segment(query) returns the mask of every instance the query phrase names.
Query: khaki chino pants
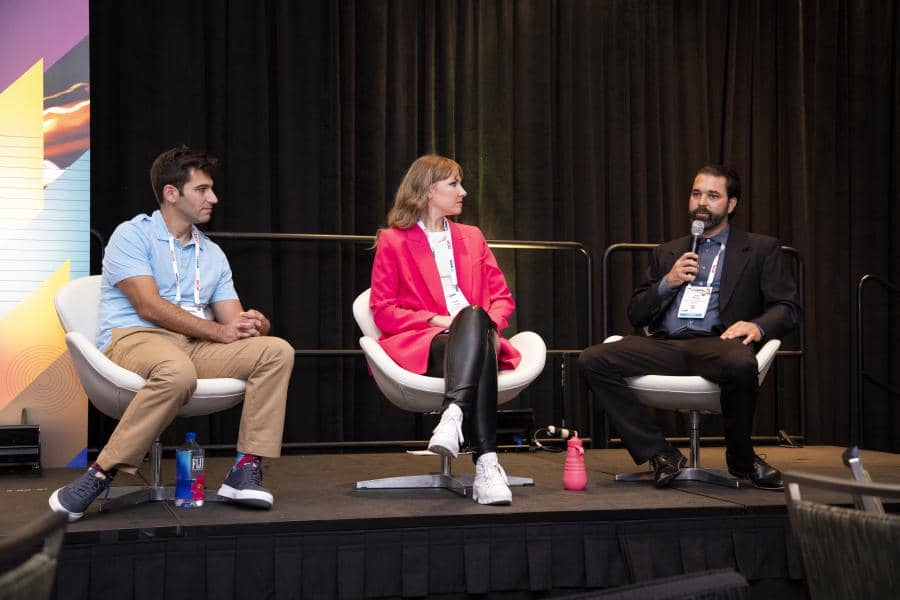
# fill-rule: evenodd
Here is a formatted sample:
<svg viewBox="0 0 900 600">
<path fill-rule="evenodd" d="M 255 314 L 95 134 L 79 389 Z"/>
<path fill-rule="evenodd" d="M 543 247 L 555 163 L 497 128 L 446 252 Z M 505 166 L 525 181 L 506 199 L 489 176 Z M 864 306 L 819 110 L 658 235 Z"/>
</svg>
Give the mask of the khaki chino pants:
<svg viewBox="0 0 900 600">
<path fill-rule="evenodd" d="M 97 463 L 105 470 L 116 468 L 133 473 L 156 438 L 177 415 L 181 407 L 189 401 L 196 387 L 198 378 L 234 378 L 247 380 L 237 445 L 238 452 L 266 457 L 280 457 L 287 391 L 294 360 L 294 349 L 285 341 L 276 337 L 262 336 L 247 338 L 227 344 L 194 339 L 168 330 L 138 327 L 114 329 L 106 355 L 117 364 L 142 376 L 147 381 L 130 403 L 109 440 L 97 459 Z"/>
</svg>

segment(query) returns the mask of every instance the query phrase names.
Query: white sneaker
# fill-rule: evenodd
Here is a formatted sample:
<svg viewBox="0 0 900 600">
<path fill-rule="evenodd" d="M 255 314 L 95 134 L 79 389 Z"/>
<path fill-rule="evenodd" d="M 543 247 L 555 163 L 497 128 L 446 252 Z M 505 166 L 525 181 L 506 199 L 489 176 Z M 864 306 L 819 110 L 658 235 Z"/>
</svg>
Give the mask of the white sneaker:
<svg viewBox="0 0 900 600">
<path fill-rule="evenodd" d="M 443 456 L 457 457 L 459 451 L 460 445 L 464 440 L 462 429 L 463 413 L 457 404 L 450 404 L 444 411 L 440 421 L 433 431 L 428 447 L 430 451 Z"/>
<path fill-rule="evenodd" d="M 507 475 L 497 459 L 496 453 L 485 453 L 479 458 L 476 464 L 476 474 L 473 485 L 472 498 L 480 504 L 493 505 L 511 505 L 511 491 L 508 485 Z"/>
</svg>

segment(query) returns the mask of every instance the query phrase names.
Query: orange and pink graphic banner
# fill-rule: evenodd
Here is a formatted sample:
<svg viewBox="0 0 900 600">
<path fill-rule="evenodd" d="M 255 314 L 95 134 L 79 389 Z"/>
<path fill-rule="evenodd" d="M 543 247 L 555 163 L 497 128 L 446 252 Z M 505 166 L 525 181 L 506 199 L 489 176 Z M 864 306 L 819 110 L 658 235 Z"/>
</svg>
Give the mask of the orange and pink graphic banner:
<svg viewBox="0 0 900 600">
<path fill-rule="evenodd" d="M 64 334 L 54 311 L 53 294 L 68 280 L 90 274 L 90 101 L 88 35 L 88 0 L 0 0 L 0 227 L 4 233 L 0 239 L 0 424 L 32 423 L 40 425 L 43 466 L 84 466 L 86 456 L 87 402 L 65 347 Z"/>
</svg>

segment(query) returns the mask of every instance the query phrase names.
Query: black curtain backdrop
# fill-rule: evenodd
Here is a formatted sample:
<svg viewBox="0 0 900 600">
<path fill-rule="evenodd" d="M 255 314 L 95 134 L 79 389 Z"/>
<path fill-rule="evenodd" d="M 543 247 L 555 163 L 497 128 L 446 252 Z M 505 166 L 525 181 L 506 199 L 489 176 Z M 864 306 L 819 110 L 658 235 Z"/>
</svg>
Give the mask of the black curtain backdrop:
<svg viewBox="0 0 900 600">
<path fill-rule="evenodd" d="M 154 206 L 147 169 L 158 152 L 180 142 L 209 150 L 223 159 L 215 188 L 221 199 L 208 230 L 372 235 L 382 223 L 404 169 L 416 156 L 431 151 L 454 157 L 463 167 L 469 193 L 462 221 L 479 225 L 489 239 L 578 240 L 593 250 L 595 293 L 594 340 L 587 340 L 584 262 L 573 253 L 497 251 L 519 307 L 509 333 L 525 328 L 539 332 L 551 348 L 581 348 L 600 339 L 601 255 L 611 242 L 660 242 L 687 232 L 688 189 L 697 168 L 707 161 L 731 163 L 743 175 L 744 195 L 735 224 L 799 248 L 806 266 L 806 340 L 809 440 L 842 444 L 851 439 L 851 408 L 856 400 L 856 280 L 865 272 L 900 282 L 900 11 L 894 1 L 91 1 L 92 226 L 107 237 L 117 224 Z M 229 254 L 244 305 L 259 308 L 273 319 L 274 331 L 298 348 L 355 348 L 358 335 L 349 307 L 356 294 L 367 288 L 372 252 L 361 244 L 220 241 Z M 429 421 L 398 411 L 380 396 L 359 358 L 297 359 L 284 442 L 421 439 L 431 426 Z M 539 381 L 512 405 L 534 408 L 538 424 L 558 422 L 585 429 L 588 411 L 583 385 L 554 358 Z M 866 293 L 866 369 L 896 391 L 900 361 L 896 299 L 876 288 Z M 868 447 L 900 450 L 898 397 L 873 384 L 866 384 L 865 432 Z M 797 361 L 784 360 L 758 411 L 757 434 L 771 434 L 775 428 L 775 388 L 781 388 L 786 429 L 799 431 Z M 611 332 L 627 332 L 624 307 L 642 264 L 618 258 L 612 275 L 614 317 Z M 234 443 L 238 411 L 177 426 L 170 443 L 189 426 L 209 443 Z M 111 424 L 97 417 L 91 418 L 90 446 L 105 442 Z"/>
</svg>

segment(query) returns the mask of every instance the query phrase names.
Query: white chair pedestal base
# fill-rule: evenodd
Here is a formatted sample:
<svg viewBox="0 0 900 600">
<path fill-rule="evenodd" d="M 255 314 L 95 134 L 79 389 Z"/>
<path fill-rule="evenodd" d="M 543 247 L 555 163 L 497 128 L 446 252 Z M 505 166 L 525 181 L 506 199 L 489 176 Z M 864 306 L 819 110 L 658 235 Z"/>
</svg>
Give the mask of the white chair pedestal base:
<svg viewBox="0 0 900 600">
<path fill-rule="evenodd" d="M 466 495 L 466 484 L 459 479 L 440 473 L 442 474 L 431 474 L 383 478 L 356 482 L 357 489 L 417 489 L 440 488 L 449 490 L 462 496 Z"/>
<path fill-rule="evenodd" d="M 507 475 L 507 482 L 510 487 L 519 487 L 534 486 L 534 482 L 532 478 L 519 476 Z M 466 487 L 471 488 L 473 485 L 474 479 L 474 475 L 462 475 L 457 477 L 458 480 L 464 483 Z"/>
<path fill-rule="evenodd" d="M 173 488 L 145 486 L 110 486 L 109 493 L 102 496 L 98 499 L 100 512 L 107 512 L 151 502 L 170 500 L 174 499 L 174 492 Z"/>
<path fill-rule="evenodd" d="M 714 484 L 734 488 L 740 488 L 741 484 L 740 480 L 735 478 L 728 473 L 726 469 L 712 468 L 697 468 L 690 467 L 682 469 L 679 475 L 672 481 L 694 481 Z M 620 474 L 615 475 L 615 481 L 654 481 L 654 471 L 637 472 Z"/>
<path fill-rule="evenodd" d="M 103 495 L 98 499 L 99 507 L 99 512 L 109 512 L 146 503 L 166 501 L 174 503 L 175 497 L 175 488 L 171 486 L 110 486 L 108 495 Z M 215 502 L 225 502 L 230 501 L 211 490 L 206 490 L 204 503 Z"/>
<path fill-rule="evenodd" d="M 726 487 L 741 488 L 740 480 L 732 476 L 726 469 L 716 468 L 701 468 L 699 455 L 700 451 L 700 414 L 698 410 L 690 410 L 690 466 L 682 469 L 680 473 L 673 481 L 694 481 L 714 484 Z M 655 475 L 654 471 L 643 471 L 615 475 L 615 481 L 654 481 Z"/>
<path fill-rule="evenodd" d="M 441 456 L 441 472 L 436 474 L 390 477 L 356 482 L 356 489 L 422 489 L 437 488 L 446 489 L 462 496 L 467 496 L 466 489 L 471 489 L 474 479 L 474 475 L 466 475 L 456 476 L 452 474 L 450 457 Z M 508 482 L 510 486 L 534 486 L 533 478 L 508 476 Z"/>
</svg>

